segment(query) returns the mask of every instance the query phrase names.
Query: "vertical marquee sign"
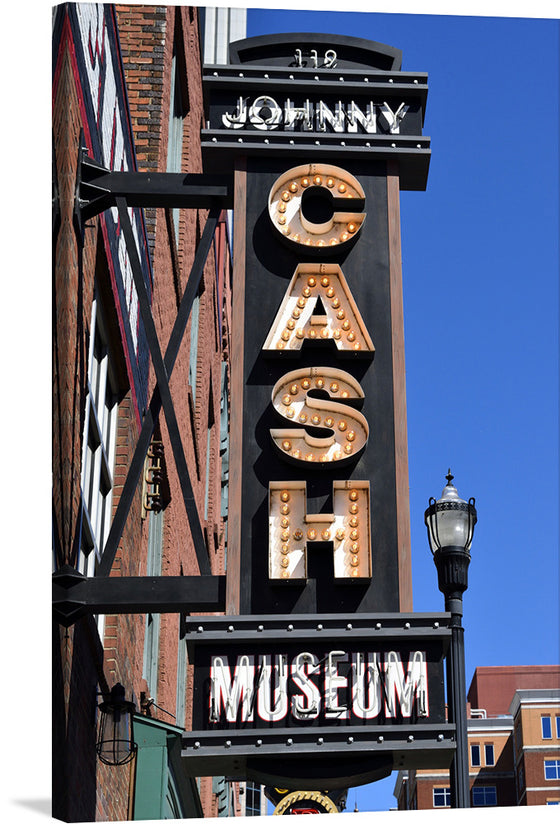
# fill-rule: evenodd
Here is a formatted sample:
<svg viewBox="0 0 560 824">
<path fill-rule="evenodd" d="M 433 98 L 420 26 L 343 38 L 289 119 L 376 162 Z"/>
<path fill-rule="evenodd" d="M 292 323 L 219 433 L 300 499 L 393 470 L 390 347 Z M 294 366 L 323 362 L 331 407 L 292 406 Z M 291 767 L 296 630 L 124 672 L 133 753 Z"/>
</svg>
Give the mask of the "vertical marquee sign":
<svg viewBox="0 0 560 824">
<path fill-rule="evenodd" d="M 231 619 L 189 619 L 189 652 L 195 667 L 194 734 L 186 734 L 185 755 L 196 755 L 197 775 L 204 769 L 286 780 L 284 786 L 309 786 L 308 754 L 332 737 L 313 767 L 319 764 L 318 786 L 326 789 L 359 776 L 369 781 L 401 764 L 403 740 L 408 755 L 450 758 L 452 730 L 445 724 L 442 662 L 449 636 L 445 620 L 412 615 L 399 198 L 399 189 L 425 189 L 430 155 L 429 139 L 421 135 L 428 86 L 426 74 L 401 72 L 401 51 L 378 43 L 338 36 L 299 34 L 253 38 L 230 45 L 230 65 L 204 67 L 208 127 L 202 137 L 205 167 L 235 173 L 233 317 L 227 606 Z M 371 754 L 372 730 L 381 725 L 393 730 L 375 757 Z M 274 755 L 284 763 L 285 731 L 293 745 L 287 768 L 273 767 Z M 385 637 L 368 641 L 368 628 L 380 626 Z M 344 752 L 349 774 L 341 774 L 339 746 Z M 415 620 L 418 638 L 401 628 Z M 394 690 L 399 694 L 399 709 L 391 710 Z M 420 740 L 411 730 L 422 727 Z"/>
</svg>

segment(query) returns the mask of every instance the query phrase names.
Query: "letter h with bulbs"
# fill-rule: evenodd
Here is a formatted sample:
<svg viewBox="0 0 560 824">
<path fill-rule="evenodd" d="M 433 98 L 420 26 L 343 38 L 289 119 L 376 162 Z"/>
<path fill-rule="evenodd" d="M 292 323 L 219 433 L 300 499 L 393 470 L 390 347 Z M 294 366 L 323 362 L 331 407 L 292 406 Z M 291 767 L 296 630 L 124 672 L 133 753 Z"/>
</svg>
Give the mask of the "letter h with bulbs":
<svg viewBox="0 0 560 824">
<path fill-rule="evenodd" d="M 184 734 L 183 757 L 191 775 L 226 775 L 284 789 L 329 792 L 378 780 L 401 768 L 448 768 L 455 753 L 455 725 L 446 717 L 444 664 L 452 638 L 450 613 L 412 613 L 399 189 L 425 190 L 431 143 L 422 134 L 428 76 L 401 70 L 401 53 L 392 47 L 351 37 L 299 34 L 251 38 L 231 45 L 229 65 L 203 67 L 208 121 L 202 137 L 205 168 L 234 174 L 233 296 L 227 594 L 227 615 L 187 618 L 189 660 L 194 666 L 193 730 Z"/>
</svg>

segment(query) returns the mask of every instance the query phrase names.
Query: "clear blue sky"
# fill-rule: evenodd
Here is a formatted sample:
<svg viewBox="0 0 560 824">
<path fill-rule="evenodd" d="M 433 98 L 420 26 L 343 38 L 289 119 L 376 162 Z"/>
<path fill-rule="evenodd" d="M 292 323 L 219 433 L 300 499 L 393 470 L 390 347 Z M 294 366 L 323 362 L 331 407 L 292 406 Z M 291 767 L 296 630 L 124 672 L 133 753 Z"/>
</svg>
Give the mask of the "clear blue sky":
<svg viewBox="0 0 560 824">
<path fill-rule="evenodd" d="M 479 519 L 473 543 L 468 590 L 464 597 L 467 689 L 476 666 L 559 663 L 558 558 L 558 92 L 559 28 L 558 20 L 518 19 L 392 14 L 275 10 L 248 10 L 247 36 L 278 32 L 320 32 L 353 35 L 389 44 L 403 50 L 403 71 L 428 71 L 429 92 L 424 131 L 433 141 L 427 192 L 402 192 L 401 202 L 414 611 L 433 611 L 444 609 L 422 519 L 429 497 L 439 497 L 450 466 L 461 497 L 475 496 Z M 356 797 L 360 811 L 387 809 L 395 804 L 393 777 L 370 787 L 349 791 L 348 806 L 353 811 Z"/>
</svg>

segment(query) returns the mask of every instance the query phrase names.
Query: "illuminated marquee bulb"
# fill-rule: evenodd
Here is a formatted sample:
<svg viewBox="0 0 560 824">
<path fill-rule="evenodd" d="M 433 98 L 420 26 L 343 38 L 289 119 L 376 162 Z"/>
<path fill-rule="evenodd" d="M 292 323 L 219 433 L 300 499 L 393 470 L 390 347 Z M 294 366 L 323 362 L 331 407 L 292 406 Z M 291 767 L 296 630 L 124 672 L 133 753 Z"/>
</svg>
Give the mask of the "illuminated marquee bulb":
<svg viewBox="0 0 560 824">
<path fill-rule="evenodd" d="M 325 276 L 321 278 L 321 286 L 326 287 L 328 287 L 330 283 L 330 282 L 329 278 Z"/>
<path fill-rule="evenodd" d="M 332 382 L 330 385 L 330 391 L 333 393 L 337 393 L 339 389 L 339 384 L 335 382 Z"/>
<path fill-rule="evenodd" d="M 322 182 L 322 178 L 320 175 L 316 175 L 313 180 L 314 185 L 319 186 L 321 186 L 323 181 Z"/>
<path fill-rule="evenodd" d="M 292 193 L 296 193 L 298 190 L 298 186 L 297 182 L 294 181 L 290 184 L 289 189 Z"/>
<path fill-rule="evenodd" d="M 317 531 L 313 528 L 312 528 L 307 531 L 307 536 L 309 540 L 315 540 L 317 536 Z"/>
<path fill-rule="evenodd" d="M 286 204 L 284 201 L 280 201 L 278 204 L 278 212 L 282 214 L 286 212 Z"/>
<path fill-rule="evenodd" d="M 281 197 L 284 202 L 288 202 L 291 200 L 291 196 L 290 192 L 286 190 L 282 192 Z"/>
<path fill-rule="evenodd" d="M 338 191 L 341 193 L 345 193 L 347 188 L 345 183 L 341 182 L 338 186 Z"/>
<path fill-rule="evenodd" d="M 335 293 L 335 291 L 333 287 L 331 285 L 326 291 L 326 293 L 327 297 L 331 298 L 334 297 Z"/>
<path fill-rule="evenodd" d="M 307 188 L 310 184 L 310 181 L 308 177 L 304 177 L 301 181 L 301 185 L 303 188 Z"/>
<path fill-rule="evenodd" d="M 328 179 L 327 177 L 326 183 L 328 188 L 333 188 L 335 184 L 334 178 L 330 177 Z"/>
<path fill-rule="evenodd" d="M 308 286 L 312 288 L 315 287 L 317 282 L 315 277 L 312 276 L 308 278 L 307 282 Z"/>
<path fill-rule="evenodd" d="M 282 492 L 280 497 L 283 502 L 286 502 L 290 500 L 290 493 L 286 490 Z"/>
</svg>

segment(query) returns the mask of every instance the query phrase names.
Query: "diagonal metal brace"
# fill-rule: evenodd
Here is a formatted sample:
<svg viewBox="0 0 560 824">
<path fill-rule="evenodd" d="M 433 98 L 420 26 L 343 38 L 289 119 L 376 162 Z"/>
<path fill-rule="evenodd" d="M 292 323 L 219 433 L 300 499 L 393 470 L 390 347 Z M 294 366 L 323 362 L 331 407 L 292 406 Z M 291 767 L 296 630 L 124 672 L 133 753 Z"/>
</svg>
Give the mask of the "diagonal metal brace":
<svg viewBox="0 0 560 824">
<path fill-rule="evenodd" d="M 125 198 L 117 197 L 117 205 L 121 227 L 124 235 L 138 297 L 138 302 L 157 382 L 159 392 L 164 411 L 186 511 L 190 526 L 200 572 L 203 575 L 211 574 L 210 562 L 204 538 L 184 452 L 180 433 L 169 386 L 169 376 L 161 352 L 142 271 Z"/>
<path fill-rule="evenodd" d="M 137 485 L 140 477 L 152 434 L 162 406 L 159 390 L 156 384 L 148 409 L 143 422 L 141 431 L 124 484 L 100 563 L 98 574 L 104 576 L 109 575 Z M 218 206 L 209 213 L 201 239 L 196 251 L 192 267 L 171 334 L 163 363 L 170 378 L 176 360 L 193 303 L 198 290 L 204 267 L 211 245 L 221 210 Z"/>
</svg>

